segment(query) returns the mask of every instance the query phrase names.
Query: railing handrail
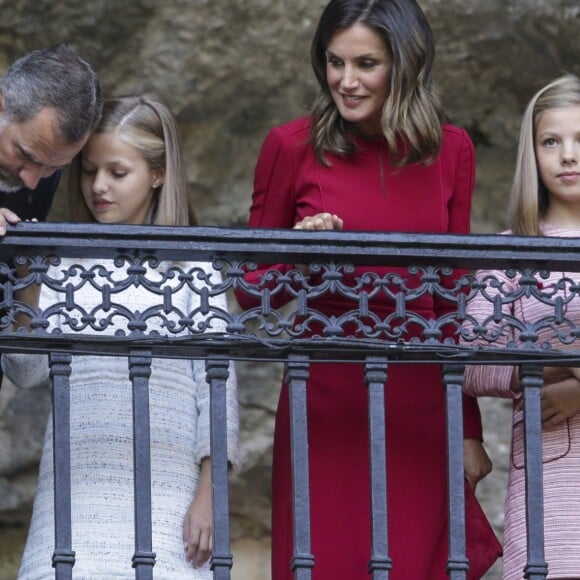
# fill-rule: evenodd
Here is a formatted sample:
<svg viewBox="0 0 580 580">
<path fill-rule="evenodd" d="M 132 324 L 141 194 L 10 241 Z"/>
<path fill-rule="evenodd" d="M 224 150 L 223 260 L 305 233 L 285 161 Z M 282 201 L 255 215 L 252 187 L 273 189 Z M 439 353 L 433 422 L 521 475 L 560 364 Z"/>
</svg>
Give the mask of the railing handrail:
<svg viewBox="0 0 580 580">
<path fill-rule="evenodd" d="M 6 236 L 0 239 L 0 261 L 10 259 L 17 255 L 51 255 L 74 258 L 112 258 L 120 253 L 150 255 L 161 261 L 184 262 L 195 260 L 232 262 L 252 260 L 264 263 L 300 263 L 334 261 L 347 262 L 357 266 L 407 266 L 415 264 L 463 268 L 527 269 L 540 272 L 544 269 L 580 271 L 580 238 L 526 237 L 491 234 L 468 235 L 440 234 L 314 231 L 210 227 L 125 226 L 96 224 L 45 223 L 22 223 L 9 227 Z M 535 349 L 503 348 L 500 353 L 493 344 L 473 346 L 437 342 L 413 344 L 348 336 L 307 338 L 283 337 L 262 340 L 258 337 L 226 332 L 184 336 L 127 336 L 61 335 L 0 330 L 0 351 L 89 353 L 94 354 L 128 354 L 133 348 L 146 348 L 155 356 L 180 358 L 187 357 L 208 358 L 216 354 L 226 354 L 234 360 L 286 360 L 289 353 L 308 353 L 313 360 L 361 361 L 368 356 L 383 356 L 393 363 L 411 361 L 422 363 L 433 362 L 516 364 L 523 362 L 561 365 L 579 360 L 580 348 L 539 350 Z"/>
<path fill-rule="evenodd" d="M 543 268 L 549 266 L 554 270 L 580 271 L 580 238 L 518 236 L 495 234 L 453 234 L 344 231 L 309 231 L 281 229 L 261 229 L 194 226 L 185 227 L 55 223 L 21 223 L 16 226 L 9 226 L 6 235 L 0 239 L 0 260 L 13 256 L 17 248 L 53 250 L 63 257 L 104 257 L 117 250 L 154 252 L 162 260 L 183 261 L 240 256 L 266 263 L 300 263 L 306 259 L 331 259 L 338 256 L 356 265 L 369 265 L 401 266 L 418 261 L 426 265 L 436 264 L 473 269 L 482 268 L 506 269 L 510 267 Z"/>
</svg>

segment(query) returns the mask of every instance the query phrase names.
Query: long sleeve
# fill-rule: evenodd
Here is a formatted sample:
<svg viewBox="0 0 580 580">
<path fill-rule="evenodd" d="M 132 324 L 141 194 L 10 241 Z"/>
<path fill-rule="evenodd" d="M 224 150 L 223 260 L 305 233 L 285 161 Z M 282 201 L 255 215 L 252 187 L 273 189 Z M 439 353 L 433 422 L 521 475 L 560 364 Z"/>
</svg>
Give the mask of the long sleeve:
<svg viewBox="0 0 580 580">
<path fill-rule="evenodd" d="M 291 229 L 297 221 L 295 185 L 297 168 L 292 141 L 284 138 L 279 127 L 271 129 L 266 137 L 262 146 L 255 169 L 252 202 L 249 218 L 249 226 L 255 228 L 276 228 Z M 245 276 L 246 282 L 259 285 L 264 274 L 267 270 L 276 270 L 283 274 L 295 267 L 290 264 L 275 264 L 271 265 L 259 264 L 256 271 L 248 271 Z M 236 292 L 236 297 L 240 305 L 246 309 L 258 305 L 257 299 L 240 290 Z M 272 297 L 272 306 L 276 308 L 282 306 L 292 298 L 286 293 L 280 293 Z M 268 286 L 273 287 L 275 282 Z"/>
<path fill-rule="evenodd" d="M 464 390 L 467 394 L 475 396 L 495 396 L 514 399 L 515 395 L 510 389 L 513 367 L 508 365 L 467 365 Z M 498 329 L 496 325 L 489 319 L 493 313 L 493 303 L 479 292 L 468 304 L 467 311 L 469 319 L 464 330 L 470 333 L 473 331 L 473 322 L 479 325 L 484 324 L 488 330 Z M 488 271 L 482 270 L 477 272 L 476 277 L 479 281 L 485 280 L 486 276 L 491 276 L 501 282 L 504 293 L 514 290 L 514 281 L 506 277 L 504 272 L 496 270 Z M 484 338 L 480 337 L 472 341 L 462 339 L 462 344 L 474 346 L 489 344 Z M 508 338 L 504 332 L 491 344 L 495 347 L 502 347 L 506 345 Z M 504 314 L 513 315 L 511 306 L 503 305 L 502 310 Z M 485 291 L 490 298 L 496 290 L 488 286 Z"/>
<path fill-rule="evenodd" d="M 193 376 L 195 384 L 197 413 L 198 417 L 196 439 L 196 460 L 199 464 L 204 457 L 210 456 L 210 387 L 206 378 L 205 361 L 199 360 L 192 360 L 193 370 Z M 235 469 L 239 468 L 240 463 L 239 442 L 239 416 L 237 392 L 237 382 L 234 362 L 230 361 L 229 370 L 229 376 L 226 383 L 226 403 L 228 460 Z M 221 293 L 210 299 L 210 306 L 223 310 L 228 310 L 225 295 Z M 218 283 L 221 278 L 220 274 L 208 264 L 204 265 L 206 272 L 210 274 L 214 284 Z M 223 320 L 212 321 L 211 331 L 218 331 L 224 327 Z"/>
<path fill-rule="evenodd" d="M 2 366 L 5 376 L 15 385 L 20 388 L 33 388 L 46 387 L 49 383 L 48 355 L 21 353 L 5 353 L 2 358 Z"/>
<path fill-rule="evenodd" d="M 449 155 L 443 167 L 453 172 L 454 190 L 447 204 L 448 222 L 447 233 L 454 234 L 470 234 L 470 221 L 471 207 L 475 178 L 475 153 L 472 141 L 464 130 L 460 130 L 460 138 L 456 149 L 453 153 L 455 159 Z M 434 308 L 438 318 L 456 311 L 456 304 L 437 296 L 434 299 Z M 467 270 L 455 270 L 452 276 L 442 278 L 441 285 L 445 288 L 453 288 L 455 281 L 465 274 Z M 456 335 L 449 327 L 446 331 L 446 335 L 456 339 Z M 456 163 L 452 166 L 449 158 Z"/>
<path fill-rule="evenodd" d="M 456 164 L 454 170 L 454 190 L 447 207 L 448 215 L 448 233 L 470 234 L 470 223 L 471 205 L 475 180 L 475 151 L 472 141 L 464 130 L 460 130 L 460 138 L 456 155 Z M 464 433 L 465 438 L 482 439 L 482 427 L 481 416 L 477 400 L 470 396 L 463 394 L 463 411 Z M 456 311 L 456 304 L 435 296 L 434 307 L 437 317 L 439 318 Z M 456 280 L 465 274 L 466 270 L 455 270 L 453 276 L 442 278 L 442 285 L 446 288 L 452 288 Z M 443 331 L 443 338 L 451 338 L 457 342 L 456 329 L 448 325 Z"/>
</svg>

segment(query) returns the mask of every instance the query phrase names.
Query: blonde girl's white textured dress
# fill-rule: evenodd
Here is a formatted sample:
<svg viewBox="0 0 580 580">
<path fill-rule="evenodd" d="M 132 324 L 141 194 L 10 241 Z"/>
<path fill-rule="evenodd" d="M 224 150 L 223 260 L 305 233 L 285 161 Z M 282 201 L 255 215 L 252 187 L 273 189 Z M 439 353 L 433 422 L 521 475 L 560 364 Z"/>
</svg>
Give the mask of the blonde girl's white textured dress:
<svg viewBox="0 0 580 580">
<path fill-rule="evenodd" d="M 71 412 L 72 548 L 77 554 L 72 576 L 76 580 L 135 579 L 131 560 L 134 552 L 133 449 L 131 391 L 127 357 L 74 356 L 70 380 Z M 183 519 L 196 490 L 201 459 L 210 454 L 209 415 L 209 389 L 205 377 L 205 361 L 154 358 L 152 364 L 149 393 L 150 399 L 153 549 L 157 557 L 153 571 L 155 580 L 207 580 L 213 577 L 207 565 L 196 570 L 185 560 L 182 536 Z M 45 439 L 31 525 L 18 578 L 22 580 L 47 580 L 55 578 L 51 560 L 54 546 L 52 423 L 49 418 Z M 3 358 L 5 373 L 15 383 L 23 387 L 33 387 L 47 382 L 47 356 L 11 354 Z M 236 385 L 234 368 L 231 364 L 227 390 L 227 425 L 229 462 L 238 465 L 238 415 Z M 143 287 L 128 285 L 121 296 L 115 295 L 114 300 L 142 312 L 152 305 L 152 294 Z M 184 313 L 192 312 L 200 305 L 197 295 L 184 286 L 172 296 L 172 304 Z M 89 310 L 101 301 L 101 297 L 91 284 L 84 284 L 81 290 L 75 293 L 75 302 Z M 41 309 L 63 300 L 62 296 L 43 286 L 41 293 Z M 220 275 L 205 263 L 187 264 L 188 268 L 196 267 L 212 276 L 212 282 L 220 281 Z M 98 271 L 101 262 L 82 260 L 83 268 Z M 221 296 L 210 300 L 210 304 L 226 309 L 225 297 Z M 127 277 L 127 272 L 116 272 L 111 265 L 109 275 Z M 110 334 L 125 323 L 121 321 L 106 332 Z M 62 269 L 80 261 L 63 261 Z M 51 268 L 52 275 L 58 276 L 58 268 Z M 163 282 L 178 285 L 177 280 Z M 149 271 L 152 278 L 159 274 Z M 221 330 L 214 324 L 212 330 Z"/>
<path fill-rule="evenodd" d="M 578 483 L 580 472 L 580 416 L 576 415 L 559 426 L 542 431 L 545 553 L 549 569 L 548 578 L 580 578 L 580 487 Z M 523 459 L 523 436 L 522 411 L 514 407 L 510 464 L 505 505 L 505 520 L 503 570 L 503 580 L 521 580 L 526 563 L 525 478 Z M 515 398 L 509 387 L 513 367 L 497 365 L 473 365 L 467 367 L 465 387 L 467 393 L 477 396 L 493 396 Z M 553 308 L 533 298 L 521 298 L 505 311 L 520 320 L 529 322 L 553 314 Z M 468 306 L 468 312 L 480 322 L 490 314 L 491 303 L 479 295 Z M 558 237 L 580 237 L 580 228 L 562 229 L 545 223 L 543 227 L 544 235 Z M 549 279 L 538 278 L 543 288 L 553 287 L 561 278 L 568 277 L 576 283 L 580 282 L 580 273 L 552 272 Z M 504 291 L 514 290 L 518 281 L 507 277 L 503 271 L 482 271 L 477 273 L 480 280 L 490 273 L 504 283 Z M 580 326 L 580 299 L 574 299 L 567 303 L 565 316 Z M 547 330 L 543 330 L 537 343 L 550 342 L 555 347 L 563 347 Z M 561 288 L 562 297 L 567 290 Z M 505 339 L 495 345 L 505 344 Z"/>
</svg>

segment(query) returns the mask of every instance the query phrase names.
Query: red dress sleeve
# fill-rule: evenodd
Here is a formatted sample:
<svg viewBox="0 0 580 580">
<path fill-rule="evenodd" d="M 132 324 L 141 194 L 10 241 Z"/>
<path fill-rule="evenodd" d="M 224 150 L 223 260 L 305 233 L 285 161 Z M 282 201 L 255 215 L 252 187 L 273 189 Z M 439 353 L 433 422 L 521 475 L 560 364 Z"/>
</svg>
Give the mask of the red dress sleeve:
<svg viewBox="0 0 580 580">
<path fill-rule="evenodd" d="M 475 153 L 474 146 L 466 131 L 459 130 L 460 138 L 457 151 L 454 178 L 454 190 L 448 205 L 448 233 L 469 234 L 470 228 L 471 204 L 475 181 Z M 463 394 L 464 438 L 482 440 L 482 426 L 481 415 L 476 398 Z M 435 311 L 438 318 L 456 310 L 456 304 L 440 299 L 435 299 Z M 468 272 L 465 270 L 456 270 L 452 277 L 443 280 L 442 284 L 447 287 L 452 287 L 456 280 Z M 450 327 L 443 332 L 446 338 L 452 337 L 457 343 L 457 336 L 454 329 Z M 447 162 L 451 162 L 450 158 Z"/>
<path fill-rule="evenodd" d="M 255 228 L 292 228 L 296 221 L 296 204 L 294 188 L 295 182 L 295 161 L 292 154 L 292 148 L 285 140 L 281 128 L 277 127 L 270 131 L 263 142 L 254 173 L 254 186 L 248 226 Z M 261 282 L 266 271 L 275 270 L 283 274 L 294 267 L 290 264 L 259 264 L 257 270 L 247 271 L 244 278 L 247 283 L 265 288 L 277 286 L 275 279 L 268 283 Z M 242 289 L 238 289 L 235 293 L 238 302 L 243 309 L 259 306 L 259 299 L 250 295 Z M 289 301 L 292 297 L 280 292 L 270 298 L 272 307 L 277 308 Z"/>
</svg>

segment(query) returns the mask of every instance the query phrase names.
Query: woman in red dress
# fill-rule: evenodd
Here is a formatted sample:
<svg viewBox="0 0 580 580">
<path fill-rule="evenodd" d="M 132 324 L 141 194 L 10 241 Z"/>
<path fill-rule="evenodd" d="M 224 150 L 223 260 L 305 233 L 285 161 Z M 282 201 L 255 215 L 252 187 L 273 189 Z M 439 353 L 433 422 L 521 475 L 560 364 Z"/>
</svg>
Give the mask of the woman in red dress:
<svg viewBox="0 0 580 580">
<path fill-rule="evenodd" d="M 469 233 L 471 200 L 474 184 L 474 147 L 466 132 L 445 122 L 445 116 L 430 79 L 434 50 L 431 29 L 416 0 L 332 0 L 323 12 L 312 44 L 311 61 L 321 89 L 309 116 L 272 129 L 263 144 L 256 169 L 249 225 L 253 227 L 405 232 Z M 315 559 L 314 580 L 362 580 L 368 578 L 368 564 L 371 552 L 367 396 L 361 364 L 311 364 L 307 387 L 312 549 Z M 388 535 L 393 580 L 434 580 L 446 578 L 448 550 L 444 390 L 438 365 L 390 365 L 386 387 Z M 273 468 L 273 580 L 292 579 L 292 513 L 288 391 L 283 384 L 276 420 Z M 470 579 L 480 578 L 502 550 L 485 518 L 472 522 L 468 516 L 467 530 Z M 481 422 L 475 400 L 465 398 L 466 477 L 472 486 L 492 468 L 481 444 Z M 340 315 L 353 306 L 338 295 L 308 304 L 328 316 Z M 427 319 L 442 315 L 449 307 L 428 295 L 413 303 L 413 310 Z M 371 301 L 370 308 L 383 320 L 395 307 L 384 296 Z M 264 268 L 247 274 L 246 280 L 261 285 Z M 255 306 L 255 302 L 240 290 L 237 297 L 243 307 Z M 283 296 L 272 296 L 273 306 L 279 306 Z M 293 264 L 276 268 L 289 271 Z M 353 279 L 365 269 L 356 268 Z"/>
</svg>

